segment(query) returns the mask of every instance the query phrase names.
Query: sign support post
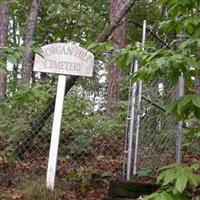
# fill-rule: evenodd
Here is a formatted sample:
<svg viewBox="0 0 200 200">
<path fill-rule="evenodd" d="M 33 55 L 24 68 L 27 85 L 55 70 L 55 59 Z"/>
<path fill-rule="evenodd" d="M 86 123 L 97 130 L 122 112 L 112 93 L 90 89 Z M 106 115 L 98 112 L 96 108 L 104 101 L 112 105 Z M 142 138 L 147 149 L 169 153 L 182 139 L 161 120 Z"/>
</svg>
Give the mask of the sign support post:
<svg viewBox="0 0 200 200">
<path fill-rule="evenodd" d="M 48 163 L 47 173 L 46 184 L 48 189 L 53 190 L 54 190 L 55 177 L 56 171 L 57 160 L 58 152 L 59 141 L 60 135 L 61 121 L 62 115 L 63 105 L 65 93 L 65 88 L 67 75 L 59 75 L 58 77 L 58 81 L 56 98 L 54 116 L 53 121 L 52 134 L 51 139 L 49 156 Z"/>
<path fill-rule="evenodd" d="M 61 122 L 65 90 L 67 75 L 81 76 L 92 77 L 93 71 L 94 59 L 94 55 L 90 52 L 83 48 L 77 45 L 70 43 L 52 43 L 54 44 L 49 44 L 42 47 L 40 54 L 36 54 L 34 64 L 34 71 L 39 72 L 58 74 L 58 81 L 56 98 L 55 105 L 53 123 L 51 140 L 47 171 L 46 184 L 47 189 L 54 190 L 55 177 L 56 173 L 56 169 L 58 153 L 59 140 L 60 136 Z"/>
</svg>

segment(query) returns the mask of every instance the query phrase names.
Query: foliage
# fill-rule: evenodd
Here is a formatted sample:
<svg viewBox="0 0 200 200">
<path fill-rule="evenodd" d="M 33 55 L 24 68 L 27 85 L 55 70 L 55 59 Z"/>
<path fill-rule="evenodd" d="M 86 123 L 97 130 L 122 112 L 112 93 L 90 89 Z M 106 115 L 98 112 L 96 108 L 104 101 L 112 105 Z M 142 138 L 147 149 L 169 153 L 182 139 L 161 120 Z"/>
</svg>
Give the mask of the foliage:
<svg viewBox="0 0 200 200">
<path fill-rule="evenodd" d="M 191 76 L 195 75 L 194 72 L 198 73 L 199 59 L 197 55 L 197 51 L 199 48 L 199 26 L 200 21 L 198 17 L 198 13 L 195 8 L 200 3 L 197 1 L 192 2 L 192 1 L 185 3 L 187 1 L 181 0 L 183 1 L 166 1 L 169 6 L 169 20 L 166 20 L 160 23 L 160 28 L 166 30 L 170 33 L 174 31 L 176 34 L 175 38 L 173 38 L 169 45 L 170 49 L 160 49 L 156 51 L 156 46 L 150 46 L 145 49 L 155 51 L 145 51 L 143 54 L 141 59 L 141 53 L 136 52 L 135 49 L 122 49 L 120 53 L 116 55 L 121 57 L 117 59 L 122 61 L 122 64 L 126 66 L 132 62 L 136 57 L 139 61 L 143 61 L 141 66 L 143 66 L 137 76 L 138 78 L 146 80 L 152 77 L 154 78 L 164 76 L 166 73 L 170 75 L 169 77 L 176 82 L 177 82 L 179 76 L 182 72 L 188 83 L 190 83 Z M 171 23 L 178 19 L 181 20 L 176 23 Z M 193 27 L 192 31 L 183 31 L 190 29 Z M 181 9 L 177 9 L 177 7 L 181 7 Z M 193 9 L 187 9 L 191 7 Z M 179 35 L 182 33 L 184 35 Z"/>
<path fill-rule="evenodd" d="M 108 172 L 94 171 L 96 170 L 92 169 L 88 168 L 90 169 L 83 169 L 70 171 L 67 176 L 68 181 L 75 186 L 76 186 L 81 193 L 85 193 L 87 189 L 91 186 L 94 188 L 100 186 L 107 186 L 108 182 L 112 176 L 112 174 Z"/>
<path fill-rule="evenodd" d="M 157 179 L 157 183 L 162 185 L 161 186 L 160 190 L 146 197 L 145 197 L 141 199 L 148 200 L 176 200 L 181 199 L 179 200 L 188 199 L 195 199 L 197 200 L 199 197 L 195 195 L 197 187 L 200 183 L 200 176 L 196 173 L 200 166 L 199 164 L 195 164 L 189 167 L 173 166 L 168 166 L 161 169 L 160 174 Z"/>
<path fill-rule="evenodd" d="M 176 85 L 179 79 L 180 75 L 184 76 L 187 94 L 166 106 L 166 114 L 172 116 L 177 120 L 183 120 L 185 126 L 190 133 L 198 135 L 200 128 L 193 128 L 194 119 L 199 121 L 200 115 L 200 97 L 196 95 L 195 82 L 198 78 L 200 74 L 200 61 L 199 57 L 200 39 L 200 25 L 199 8 L 200 4 L 198 0 L 173 0 L 137 1 L 135 6 L 129 14 L 129 24 L 128 47 L 121 49 L 117 49 L 110 44 L 112 37 L 110 37 L 108 43 L 98 44 L 94 43 L 96 37 L 102 30 L 108 20 L 108 9 L 110 1 L 104 0 L 99 1 L 91 0 L 80 1 L 78 0 L 47 0 L 42 1 L 42 2 L 34 38 L 31 47 L 31 51 L 35 53 L 40 51 L 40 46 L 53 42 L 67 42 L 72 40 L 89 49 L 94 51 L 96 58 L 94 76 L 91 80 L 84 78 L 80 79 L 74 90 L 65 100 L 62 127 L 62 137 L 69 139 L 67 144 L 63 148 L 67 149 L 70 155 L 79 157 L 92 155 L 94 153 L 91 144 L 93 140 L 100 137 L 105 137 L 109 142 L 113 138 L 121 138 L 124 131 L 124 123 L 126 116 L 127 98 L 128 88 L 127 84 L 130 78 L 134 81 L 140 80 L 149 81 L 161 79 L 169 79 L 171 84 Z M 6 57 L 9 64 L 12 65 L 12 69 L 6 70 L 4 66 L 0 65 L 0 71 L 7 72 L 7 99 L 0 102 L 0 115 L 1 119 L 0 128 L 0 135 L 13 142 L 31 128 L 32 123 L 43 109 L 48 99 L 55 94 L 55 76 L 47 74 L 34 74 L 32 86 L 20 85 L 20 68 L 23 55 L 27 50 L 23 46 L 23 39 L 26 29 L 27 19 L 30 9 L 31 1 L 25 0 L 12 0 L 10 6 L 10 28 L 8 41 L 8 45 L 0 50 Z M 123 67 L 123 71 L 125 76 L 122 101 L 117 104 L 118 111 L 113 119 L 106 118 L 106 106 L 107 86 L 106 81 L 101 81 L 105 79 L 108 68 L 107 61 L 112 54 L 112 58 L 110 64 L 116 63 Z M 157 193 L 160 199 L 168 197 L 169 200 L 173 195 L 182 196 L 183 185 L 175 186 L 178 180 L 177 173 L 186 174 L 187 170 L 192 170 L 192 168 L 177 168 L 169 169 L 173 176 L 169 189 Z M 148 19 L 149 29 L 159 35 L 166 45 L 164 47 L 154 38 L 148 32 L 147 36 L 152 41 L 147 41 L 144 52 L 134 41 L 140 40 L 141 32 L 140 26 L 143 19 Z M 132 77 L 129 77 L 130 66 L 136 58 L 141 66 L 139 72 Z M 49 120 L 40 134 L 46 136 L 51 131 L 51 124 Z M 86 172 L 76 174 L 77 180 L 83 181 L 88 176 L 91 178 Z M 186 177 L 183 183 L 191 182 L 191 178 Z M 168 16 L 162 15 L 166 8 Z M 169 175 L 164 174 L 162 180 Z M 168 135 L 167 131 L 162 135 Z"/>
<path fill-rule="evenodd" d="M 35 116 L 40 111 L 44 104 L 52 93 L 52 89 L 47 85 L 43 84 L 44 85 L 39 85 L 36 87 L 30 88 L 25 85 L 21 86 L 18 87 L 18 92 L 16 93 L 5 101 L 0 102 L 0 111 L 3 115 L 2 120 L 1 118 L 0 133 L 2 136 L 9 138 L 9 140 L 13 140 L 14 138 L 18 138 L 29 126 L 31 121 Z"/>
<path fill-rule="evenodd" d="M 38 180 L 27 182 L 26 183 L 24 193 L 24 199 L 33 200 L 53 200 L 58 199 L 58 191 L 54 190 L 55 191 L 48 191 L 43 181 L 36 179 Z"/>
<path fill-rule="evenodd" d="M 99 111 L 94 111 L 94 107 L 92 99 L 88 95 L 87 93 L 77 92 L 79 87 L 75 87 L 71 94 L 65 99 L 63 112 L 61 142 L 67 142 L 61 147 L 70 154 L 69 155 L 77 157 L 89 156 L 94 154 L 94 150 L 91 142 L 98 138 L 104 138 L 111 142 L 112 139 L 121 138 L 124 126 L 124 122 L 123 121 L 125 112 L 122 111 L 118 113 L 114 119 L 107 120 L 107 119 L 104 115 L 105 110 Z M 43 80 L 42 84 L 38 83 L 35 87 L 30 88 L 25 85 L 18 85 L 18 91 L 5 101 L 0 102 L 0 113 L 2 113 L 0 128 L 0 135 L 4 137 L 9 142 L 18 141 L 21 136 L 32 128 L 32 124 L 37 117 L 43 110 L 47 101 L 55 92 L 55 88 L 47 83 L 46 85 Z M 52 123 L 50 118 L 47 122 L 41 132 L 32 145 L 38 146 L 41 142 L 40 139 L 45 137 L 49 138 L 49 134 L 52 128 Z M 45 144 L 41 144 L 46 151 L 48 148 L 48 142 Z M 124 106 L 118 105 L 122 108 Z"/>
<path fill-rule="evenodd" d="M 194 117 L 197 119 L 199 119 L 200 117 L 200 96 L 194 95 L 186 95 L 182 97 L 175 102 L 168 105 L 167 110 L 168 114 L 173 114 L 177 119 L 182 120 L 183 120 Z"/>
<path fill-rule="evenodd" d="M 114 119 L 109 120 L 104 116 L 104 112 L 100 113 L 97 110 L 95 113 L 92 101 L 88 99 L 87 95 L 81 95 L 74 93 L 67 97 L 64 106 L 63 118 L 62 122 L 63 130 L 63 138 L 69 138 L 68 144 L 66 147 L 72 156 L 88 156 L 94 153 L 91 145 L 94 140 L 102 137 L 109 141 L 112 139 L 121 138 L 124 126 L 123 117 L 121 117 L 119 112 Z M 126 112 L 122 112 L 123 114 Z"/>
<path fill-rule="evenodd" d="M 172 0 L 167 1 L 161 0 L 161 6 L 167 10 L 167 16 L 162 18 L 154 24 L 158 24 L 159 32 L 164 32 L 166 37 L 161 39 L 167 44 L 164 47 L 156 42 L 152 43 L 146 43 L 144 51 L 137 47 L 139 46 L 134 44 L 122 49 L 115 50 L 113 54 L 112 62 L 116 63 L 124 68 L 129 68 L 131 64 L 134 60 L 138 60 L 141 66 L 138 72 L 131 77 L 133 81 L 142 80 L 145 82 L 156 80 L 169 80 L 175 92 L 171 92 L 172 100 L 169 105 L 165 105 L 166 114 L 176 120 L 183 120 L 185 128 L 192 130 L 196 133 L 199 131 L 197 126 L 194 130 L 193 124 L 197 124 L 195 121 L 199 120 L 200 116 L 200 108 L 199 101 L 200 103 L 199 94 L 199 89 L 197 85 L 200 74 L 200 60 L 199 54 L 200 42 L 199 38 L 200 32 L 200 16 L 198 10 L 200 3 L 198 0 L 189 1 L 181 0 L 180 1 Z M 176 86 L 179 81 L 179 77 L 183 75 L 185 83 L 185 95 L 182 97 L 172 98 L 178 95 Z"/>
</svg>

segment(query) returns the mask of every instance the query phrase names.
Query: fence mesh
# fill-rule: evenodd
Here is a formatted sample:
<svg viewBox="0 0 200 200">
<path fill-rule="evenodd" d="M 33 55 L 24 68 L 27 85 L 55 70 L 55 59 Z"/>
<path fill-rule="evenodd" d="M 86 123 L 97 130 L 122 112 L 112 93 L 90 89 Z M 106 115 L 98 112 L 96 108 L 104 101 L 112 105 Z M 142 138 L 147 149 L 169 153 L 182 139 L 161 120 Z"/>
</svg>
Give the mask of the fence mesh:
<svg viewBox="0 0 200 200">
<path fill-rule="evenodd" d="M 175 162 L 176 141 L 176 123 L 170 119 L 166 118 L 165 107 L 166 105 L 171 102 L 172 98 L 175 98 L 174 94 L 170 90 L 170 84 L 166 81 L 156 81 L 150 82 L 146 84 L 143 84 L 142 100 L 141 105 L 142 103 L 142 108 L 140 112 L 141 117 L 141 121 L 139 135 L 139 141 L 138 164 L 138 173 L 145 175 L 149 175 L 156 170 L 164 165 L 171 164 Z"/>
<path fill-rule="evenodd" d="M 135 110 L 132 122 L 131 121 L 131 115 L 129 112 L 128 120 L 129 118 L 127 129 L 127 140 L 125 149 L 126 157 L 124 168 L 124 179 L 134 178 L 135 173 L 144 176 L 154 176 L 157 169 L 165 165 L 175 163 L 176 141 L 176 123 L 170 119 L 167 118 L 166 113 L 165 106 L 172 101 L 172 99 L 176 98 L 176 88 L 171 86 L 166 79 L 162 80 L 158 80 L 150 81 L 146 83 L 142 83 L 141 104 L 138 108 L 139 84 L 137 86 L 137 90 L 135 96 L 136 97 L 135 104 L 131 105 L 130 106 L 129 110 L 131 110 L 131 106 L 134 106 Z M 130 146 L 129 141 L 131 137 L 131 134 L 133 134 L 133 140 L 132 147 Z M 134 124 L 132 133 L 131 132 L 130 123 Z M 137 138 L 137 128 L 139 122 L 138 136 Z M 133 97 L 130 93 L 130 102 Z M 131 162 L 128 158 L 131 153 Z M 138 123 L 138 116 L 140 116 L 140 120 Z"/>
<path fill-rule="evenodd" d="M 99 127 L 100 131 L 94 130 L 94 126 L 98 126 L 98 118 L 86 114 L 87 110 L 82 109 L 82 102 L 75 97 L 71 100 L 67 95 L 64 102 L 64 107 L 60 140 L 58 158 L 58 172 L 66 174 L 73 169 L 86 169 L 91 167 L 97 170 L 110 171 L 116 174 L 120 177 L 122 173 L 122 168 L 124 157 L 124 130 L 116 135 L 108 131 L 104 133 L 103 127 Z M 143 84 L 141 108 L 140 114 L 141 118 L 139 133 L 139 145 L 137 169 L 140 174 L 147 175 L 151 173 L 161 166 L 167 164 L 174 162 L 176 137 L 176 132 L 175 123 L 168 120 L 165 115 L 164 107 L 174 96 L 167 81 L 155 81 Z M 42 166 L 45 170 L 47 163 L 53 118 L 54 102 L 48 99 L 48 103 L 38 104 L 36 98 L 33 103 L 33 106 L 27 110 L 22 108 L 21 113 L 20 120 L 23 120 L 24 126 L 17 138 L 11 140 L 13 144 L 12 145 L 16 155 L 24 162 L 28 162 L 33 164 Z M 70 108 L 68 104 L 72 107 L 74 102 L 74 107 L 79 106 L 77 109 Z M 80 121 L 74 120 L 76 117 L 81 116 Z M 134 144 L 133 142 L 133 155 L 134 153 Z M 76 92 L 77 88 L 71 93 Z M 16 135 L 15 131 L 11 134 Z M 39 93 L 40 88 L 37 89 Z"/>
<path fill-rule="evenodd" d="M 112 128 L 104 130 L 105 122 L 102 126 L 102 119 L 91 112 L 85 104 L 87 104 L 80 94 L 78 99 L 75 94 L 80 89 L 76 86 L 65 98 L 58 158 L 58 174 L 65 175 L 72 169 L 85 169 L 92 168 L 96 170 L 109 171 L 117 175 L 118 179 L 122 176 L 124 157 L 126 162 L 126 155 L 127 151 L 124 151 L 125 131 L 125 121 L 119 128 L 118 134 L 112 132 Z M 137 161 L 137 170 L 140 175 L 150 176 L 161 166 L 175 162 L 176 138 L 176 123 L 166 117 L 165 109 L 165 105 L 176 97 L 176 88 L 171 86 L 166 79 L 162 80 L 152 81 L 147 83 L 143 83 L 142 92 L 142 98 L 140 114 L 141 120 L 139 131 L 139 135 Z M 19 105 L 16 114 L 12 109 L 16 104 L 23 96 L 17 97 L 8 110 L 11 121 L 7 119 L 8 115 L 1 115 L 0 136 L 0 146 L 4 153 L 6 149 L 14 151 L 15 155 L 26 165 L 30 164 L 36 168 L 46 170 L 51 136 L 52 123 L 53 119 L 54 101 L 51 94 L 50 98 L 45 98 L 40 103 L 36 95 L 32 100 L 31 107 L 30 104 Z M 135 136 L 134 134 L 133 150 L 132 155 L 134 155 L 135 145 Z M 36 94 L 41 92 L 41 88 L 36 86 Z M 49 92 L 55 94 L 55 88 Z M 26 93 L 26 99 L 28 94 Z"/>
<path fill-rule="evenodd" d="M 123 159 L 124 137 L 123 132 L 121 132 L 117 135 L 113 133 L 105 131 L 102 126 L 102 119 L 98 116 L 91 114 L 92 112 L 87 110 L 88 108 L 83 98 L 79 94 L 79 99 L 76 95 L 78 88 L 75 86 L 68 96 L 67 94 L 64 101 L 64 106 L 62 120 L 60 140 L 59 146 L 57 170 L 59 174 L 67 175 L 71 170 L 78 169 L 86 170 L 90 168 L 95 170 L 108 171 L 113 173 L 119 177 L 121 176 Z M 9 141 L 7 147 L 17 159 L 24 163 L 45 170 L 47 166 L 53 117 L 54 104 L 51 97 L 46 103 L 38 104 L 36 97 L 28 110 L 22 107 L 20 111 L 21 116 L 19 116 L 20 120 L 23 120 L 23 128 L 16 131 L 6 130 L 2 128 L 2 136 Z M 97 129 L 93 129 L 96 125 Z M 40 91 L 39 88 L 36 93 Z"/>
</svg>

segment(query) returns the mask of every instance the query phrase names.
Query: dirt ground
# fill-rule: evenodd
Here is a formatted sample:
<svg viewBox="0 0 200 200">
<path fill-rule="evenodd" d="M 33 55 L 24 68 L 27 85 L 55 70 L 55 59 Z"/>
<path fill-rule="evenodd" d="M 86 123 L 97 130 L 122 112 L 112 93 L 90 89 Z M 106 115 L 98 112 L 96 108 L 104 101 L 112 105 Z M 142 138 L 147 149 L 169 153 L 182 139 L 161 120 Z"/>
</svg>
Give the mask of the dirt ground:
<svg viewBox="0 0 200 200">
<path fill-rule="evenodd" d="M 77 182 L 72 184 L 67 180 L 68 166 L 64 164 L 60 163 L 58 169 L 56 180 L 56 196 L 51 194 L 45 189 L 45 185 L 46 163 L 45 158 L 41 163 L 41 156 L 42 155 L 38 156 L 40 159 L 34 158 L 34 162 L 30 161 L 23 162 L 11 161 L 6 157 L 0 154 L 0 200 L 34 200 L 32 199 L 50 200 L 100 200 L 107 195 L 108 191 L 109 183 L 110 178 L 106 177 L 100 176 L 98 180 L 101 184 L 97 183 L 98 182 L 93 183 L 89 180 L 88 182 L 88 176 L 91 180 L 90 174 L 83 176 L 81 174 L 78 180 L 80 179 L 81 183 Z M 111 154 L 107 154 L 108 157 L 104 158 L 104 164 L 102 160 L 98 159 L 93 163 L 91 164 L 94 169 L 100 168 L 103 171 L 109 171 L 114 174 L 117 172 L 121 171 L 121 167 L 117 159 L 115 159 Z M 195 163 L 200 162 L 200 154 L 195 154 L 188 152 L 183 152 L 183 156 L 182 158 L 183 164 L 188 165 Z M 142 182 L 148 183 L 149 179 L 142 178 L 138 178 L 137 181 Z M 36 196 L 41 193 L 43 197 Z M 0 146 L 5 143 L 0 142 Z M 155 178 L 151 177 L 151 181 Z"/>
<path fill-rule="evenodd" d="M 5 161 L 4 162 L 0 156 L 0 200 L 33 200 L 31 199 L 51 200 L 50 197 L 45 198 L 35 196 L 29 193 L 48 193 L 51 196 L 50 192 L 46 191 L 45 186 L 45 171 L 43 166 L 34 166 L 29 163 L 12 163 L 11 165 Z M 108 188 L 108 184 L 98 185 L 98 184 L 93 187 L 92 184 L 84 183 L 88 185 L 76 183 L 72 183 L 68 184 L 67 178 L 62 177 L 58 174 L 56 178 L 56 184 L 55 189 L 57 196 L 52 195 L 52 199 L 59 200 L 99 200 L 107 195 Z M 81 179 L 82 183 L 86 180 Z"/>
<path fill-rule="evenodd" d="M 101 200 L 106 195 L 107 191 L 106 189 L 89 189 L 88 191 L 81 195 L 76 193 L 76 191 L 60 191 L 59 196 L 59 197 L 55 199 L 57 200 Z M 3 200 L 29 200 L 31 199 L 27 199 L 24 190 L 20 189 L 16 189 L 6 188 L 2 187 L 1 189 L 0 187 L 0 199 Z"/>
</svg>

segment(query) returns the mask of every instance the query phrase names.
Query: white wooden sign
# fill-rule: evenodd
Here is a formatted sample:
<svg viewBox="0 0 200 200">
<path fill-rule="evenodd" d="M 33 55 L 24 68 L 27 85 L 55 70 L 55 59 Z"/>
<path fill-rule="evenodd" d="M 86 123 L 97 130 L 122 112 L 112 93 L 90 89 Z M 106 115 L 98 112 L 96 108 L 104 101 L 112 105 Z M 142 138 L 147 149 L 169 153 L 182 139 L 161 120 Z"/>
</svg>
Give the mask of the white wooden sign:
<svg viewBox="0 0 200 200">
<path fill-rule="evenodd" d="M 53 44 L 50 44 L 42 47 L 42 53 L 35 56 L 34 71 L 42 72 L 53 73 L 59 74 L 58 81 L 56 98 L 54 114 L 52 131 L 50 149 L 48 162 L 46 182 L 47 189 L 53 190 L 54 188 L 56 170 L 58 151 L 61 123 L 62 114 L 64 98 L 65 95 L 66 75 L 87 76 L 91 77 L 93 72 L 94 58 L 93 54 L 81 47 L 74 45 L 70 43 L 69 44 L 61 43 L 57 43 Z"/>
<path fill-rule="evenodd" d="M 81 47 L 70 43 L 53 43 L 55 44 L 51 44 L 43 46 L 40 54 L 36 54 L 35 59 L 34 67 L 34 71 L 52 73 L 70 75 L 82 76 L 86 76 L 91 77 L 93 72 L 94 58 L 93 54 Z"/>
</svg>

